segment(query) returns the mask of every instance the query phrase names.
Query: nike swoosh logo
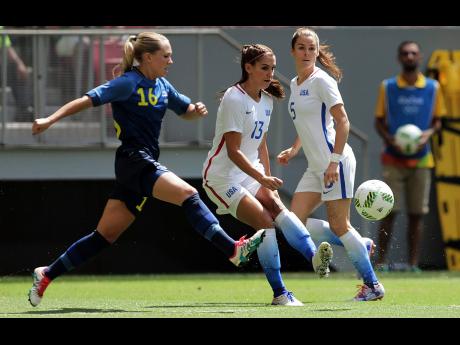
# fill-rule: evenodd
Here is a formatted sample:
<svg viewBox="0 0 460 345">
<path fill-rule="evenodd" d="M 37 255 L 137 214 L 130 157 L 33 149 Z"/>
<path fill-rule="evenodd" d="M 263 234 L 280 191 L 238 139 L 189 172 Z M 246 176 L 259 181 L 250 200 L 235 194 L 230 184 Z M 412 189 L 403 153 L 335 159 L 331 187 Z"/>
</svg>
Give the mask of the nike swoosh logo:
<svg viewBox="0 0 460 345">
<path fill-rule="evenodd" d="M 333 190 L 328 190 L 330 191 L 323 191 L 323 195 L 327 194 Z"/>
</svg>

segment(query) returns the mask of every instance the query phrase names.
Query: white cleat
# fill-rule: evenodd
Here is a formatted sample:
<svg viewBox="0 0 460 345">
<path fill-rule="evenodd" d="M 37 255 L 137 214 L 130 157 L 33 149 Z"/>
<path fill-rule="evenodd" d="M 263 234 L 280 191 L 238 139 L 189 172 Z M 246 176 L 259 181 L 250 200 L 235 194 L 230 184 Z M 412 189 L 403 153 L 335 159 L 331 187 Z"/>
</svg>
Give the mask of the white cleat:
<svg viewBox="0 0 460 345">
<path fill-rule="evenodd" d="M 249 262 L 249 258 L 254 251 L 256 251 L 260 244 L 262 243 L 265 236 L 265 230 L 263 229 L 258 231 L 249 239 L 245 239 L 245 236 L 239 239 L 239 241 L 235 242 L 235 251 L 233 256 L 229 259 L 234 265 L 238 267 L 245 263 Z"/>
<path fill-rule="evenodd" d="M 385 293 L 385 290 L 382 284 L 377 282 L 377 283 L 373 285 L 373 288 L 369 287 L 365 284 L 361 285 L 358 285 L 359 289 L 358 293 L 357 294 L 353 299 L 353 301 L 372 301 L 379 300 L 383 298 Z"/>
<path fill-rule="evenodd" d="M 293 293 L 289 291 L 279 296 L 274 298 L 271 304 L 271 305 L 284 306 L 304 306 L 304 305 L 301 301 L 297 300 L 293 294 Z"/>
<path fill-rule="evenodd" d="M 333 255 L 333 251 L 331 245 L 327 242 L 322 242 L 319 246 L 315 254 L 312 259 L 312 264 L 315 272 L 319 274 L 320 278 L 324 278 L 329 276 L 330 268 L 329 270 L 329 265 L 332 259 Z"/>
<path fill-rule="evenodd" d="M 41 302 L 44 292 L 51 281 L 49 278 L 44 275 L 44 270 L 48 267 L 39 267 L 34 270 L 33 277 L 33 283 L 32 287 L 29 291 L 28 295 L 30 304 L 34 307 L 38 305 Z"/>
</svg>

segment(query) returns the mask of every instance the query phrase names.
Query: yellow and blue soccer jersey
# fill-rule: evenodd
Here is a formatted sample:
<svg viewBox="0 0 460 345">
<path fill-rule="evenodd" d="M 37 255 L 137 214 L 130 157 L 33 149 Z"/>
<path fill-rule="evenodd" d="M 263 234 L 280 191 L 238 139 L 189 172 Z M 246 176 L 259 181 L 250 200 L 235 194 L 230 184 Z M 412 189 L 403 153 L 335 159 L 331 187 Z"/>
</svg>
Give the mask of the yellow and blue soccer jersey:
<svg viewBox="0 0 460 345">
<path fill-rule="evenodd" d="M 414 124 L 424 131 L 430 128 L 432 124 L 433 117 L 443 117 L 446 113 L 443 97 L 439 89 L 439 83 L 435 80 L 424 76 L 420 73 L 415 84 L 411 86 L 400 76 L 384 80 L 381 85 L 377 102 L 375 113 L 376 118 L 384 118 L 390 134 L 394 135 L 399 127 L 408 124 Z M 423 150 L 411 156 L 405 156 L 399 153 L 391 147 L 386 147 L 382 155 L 382 163 L 385 165 L 393 165 L 405 167 L 423 167 L 430 168 L 434 167 L 434 160 L 428 143 Z"/>
<path fill-rule="evenodd" d="M 175 88 L 164 78 L 159 78 L 152 80 L 145 78 L 138 70 L 134 69 L 86 93 L 91 99 L 94 106 L 111 103 L 117 136 L 125 146 L 148 148 L 153 159 L 157 160 L 159 156 L 159 136 L 164 115 L 168 108 L 172 110 L 179 115 L 184 114 L 191 102 L 189 98 L 177 92 Z"/>
</svg>

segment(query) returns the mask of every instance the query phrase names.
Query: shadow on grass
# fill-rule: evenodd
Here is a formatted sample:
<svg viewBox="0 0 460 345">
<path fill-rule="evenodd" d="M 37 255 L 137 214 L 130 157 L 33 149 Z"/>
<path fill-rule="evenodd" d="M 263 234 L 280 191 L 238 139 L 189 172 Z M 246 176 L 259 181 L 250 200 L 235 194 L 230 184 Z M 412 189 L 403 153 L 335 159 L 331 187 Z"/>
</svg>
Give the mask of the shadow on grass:
<svg viewBox="0 0 460 345">
<path fill-rule="evenodd" d="M 282 309 L 289 308 L 289 309 L 293 308 L 297 309 L 302 310 L 302 307 L 291 307 L 275 306 L 268 303 L 255 303 L 219 302 L 202 302 L 204 303 L 188 304 L 160 305 L 152 305 L 143 308 L 152 309 L 175 309 L 179 308 L 192 309 L 196 309 L 195 313 L 206 313 L 227 314 L 231 314 L 236 311 L 230 310 L 219 310 L 213 311 L 205 310 L 201 311 L 198 309 L 215 308 L 267 308 L 267 307 L 276 309 L 277 308 Z M 354 309 L 352 308 L 333 308 L 308 309 L 309 312 L 320 313 L 325 313 L 344 312 L 349 311 Z M 303 302 L 305 307 L 314 302 Z"/>
<path fill-rule="evenodd" d="M 225 307 L 229 308 L 233 307 L 250 308 L 264 308 L 268 307 L 277 308 L 283 308 L 283 306 L 273 306 L 268 303 L 252 303 L 230 302 L 202 302 L 204 303 L 188 304 L 164 305 L 157 305 L 147 306 L 144 308 L 151 308 L 149 309 L 160 308 L 220 308 Z M 310 310 L 316 312 L 330 312 L 349 311 L 354 308 L 336 308 L 332 307 L 330 308 L 326 308 Z M 306 307 L 314 302 L 303 302 Z"/>
<path fill-rule="evenodd" d="M 157 308 L 207 308 L 211 307 L 215 308 L 226 307 L 266 307 L 270 305 L 266 303 L 252 303 L 230 302 L 202 302 L 204 303 L 188 304 L 165 305 L 157 305 L 147 306 L 144 308 L 152 308 L 150 309 Z"/>
<path fill-rule="evenodd" d="M 94 313 L 139 313 L 139 311 L 128 311 L 121 309 L 107 309 L 85 308 L 60 308 L 62 309 L 46 310 L 37 310 L 15 313 L 7 313 L 13 315 L 45 315 L 60 314 L 83 313 L 89 313 L 87 314 Z"/>
<path fill-rule="evenodd" d="M 329 309 L 316 309 L 312 311 L 317 312 L 332 312 L 345 311 L 349 311 L 353 309 L 351 308 L 331 308 Z"/>
<path fill-rule="evenodd" d="M 265 307 L 283 308 L 279 306 L 273 306 L 267 303 L 257 303 L 217 302 L 203 302 L 205 303 L 187 304 L 165 305 L 154 305 L 143 307 L 147 309 L 184 308 L 188 309 L 193 308 L 239 308 L 267 308 Z M 61 309 L 45 310 L 36 310 L 13 313 L 5 313 L 9 315 L 49 315 L 72 314 L 76 313 L 95 314 L 124 313 L 143 313 L 143 311 L 129 311 L 122 309 L 108 309 L 86 308 L 59 308 Z M 349 311 L 354 308 L 323 308 L 321 309 L 309 310 L 312 312 L 318 312 L 322 313 L 327 312 L 334 312 Z M 228 310 L 223 310 L 209 311 L 201 311 L 207 313 L 230 314 L 235 312 L 234 311 Z M 305 305 L 306 306 L 313 302 L 306 302 Z"/>
</svg>

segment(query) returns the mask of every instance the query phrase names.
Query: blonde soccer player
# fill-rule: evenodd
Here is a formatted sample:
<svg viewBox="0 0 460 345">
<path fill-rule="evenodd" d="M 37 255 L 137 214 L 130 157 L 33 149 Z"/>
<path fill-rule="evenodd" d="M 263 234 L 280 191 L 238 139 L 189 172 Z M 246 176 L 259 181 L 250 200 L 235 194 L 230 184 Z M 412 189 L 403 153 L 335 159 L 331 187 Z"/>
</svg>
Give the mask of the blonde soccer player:
<svg viewBox="0 0 460 345">
<path fill-rule="evenodd" d="M 202 201 L 197 191 L 159 162 L 159 139 L 162 121 L 168 108 L 186 120 L 200 119 L 208 115 L 207 107 L 201 102 L 192 103 L 188 97 L 178 92 L 165 77 L 172 62 L 172 50 L 169 40 L 163 35 L 153 32 L 143 32 L 136 36 L 129 37 L 125 43 L 123 60 L 120 66 L 120 71 L 114 79 L 89 91 L 83 96 L 68 103 L 46 118 L 39 118 L 34 121 L 32 129 L 33 134 L 40 134 L 61 119 L 91 107 L 111 103 L 117 136 L 121 143 L 116 152 L 115 163 L 116 182 L 96 229 L 70 246 L 61 256 L 48 266 L 37 267 L 34 271 L 32 287 L 29 292 L 29 301 L 34 308 L 41 302 L 44 293 L 51 281 L 85 263 L 115 242 L 123 232 L 127 230 L 141 212 L 149 199 L 155 198 L 181 207 L 187 220 L 196 231 L 223 252 L 230 261 L 237 266 L 245 262 L 263 240 L 264 232 L 260 231 L 248 239 L 232 240 L 220 226 L 216 218 Z"/>
</svg>

